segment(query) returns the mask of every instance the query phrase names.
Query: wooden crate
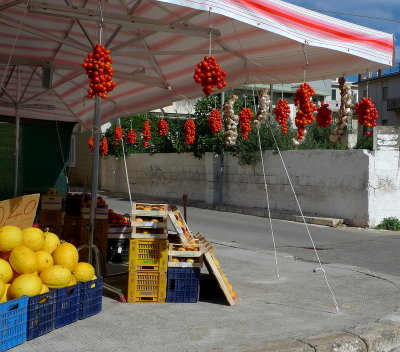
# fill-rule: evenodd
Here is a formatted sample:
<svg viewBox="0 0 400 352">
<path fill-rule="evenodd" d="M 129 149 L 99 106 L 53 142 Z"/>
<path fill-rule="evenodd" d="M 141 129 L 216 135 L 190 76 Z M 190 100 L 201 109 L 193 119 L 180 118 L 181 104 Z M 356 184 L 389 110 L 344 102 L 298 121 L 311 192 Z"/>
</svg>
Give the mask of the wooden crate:
<svg viewBox="0 0 400 352">
<path fill-rule="evenodd" d="M 39 215 L 39 224 L 40 228 L 43 228 L 51 226 L 56 226 L 61 228 L 63 221 L 63 212 L 60 210 L 45 210 L 41 209 Z"/>
<path fill-rule="evenodd" d="M 204 251 L 202 245 L 198 244 L 178 244 L 172 243 L 169 245 L 168 258 L 168 267 L 178 267 L 197 268 L 201 268 L 203 265 L 203 255 Z"/>
<path fill-rule="evenodd" d="M 108 206 L 106 205 L 102 206 L 97 206 L 95 210 L 95 219 L 104 220 L 108 220 Z M 90 207 L 82 207 L 81 210 L 81 215 L 82 219 L 90 219 L 90 211 L 91 211 Z"/>
<path fill-rule="evenodd" d="M 164 203 L 138 203 L 134 202 L 132 208 L 132 218 L 137 217 L 135 216 L 162 217 L 167 216 L 168 210 L 168 205 Z"/>
<path fill-rule="evenodd" d="M 78 216 L 64 215 L 64 223 L 62 233 L 62 239 L 75 245 L 79 244 L 81 233 L 81 218 L 82 217 Z"/>
<path fill-rule="evenodd" d="M 167 219 L 167 204 L 156 204 L 138 203 L 134 203 L 132 215 L 131 219 L 132 233 L 132 238 L 153 239 L 161 239 L 165 240 L 168 238 Z M 146 209 L 137 209 L 137 207 L 144 208 Z"/>
<path fill-rule="evenodd" d="M 62 210 L 63 201 L 63 197 L 52 197 L 44 195 L 42 195 L 41 198 L 41 209 L 46 210 Z"/>
<path fill-rule="evenodd" d="M 191 231 L 190 230 L 178 208 L 172 205 L 171 209 L 168 214 L 170 220 L 173 226 L 177 232 L 180 238 L 181 242 L 185 244 L 194 239 Z"/>
</svg>

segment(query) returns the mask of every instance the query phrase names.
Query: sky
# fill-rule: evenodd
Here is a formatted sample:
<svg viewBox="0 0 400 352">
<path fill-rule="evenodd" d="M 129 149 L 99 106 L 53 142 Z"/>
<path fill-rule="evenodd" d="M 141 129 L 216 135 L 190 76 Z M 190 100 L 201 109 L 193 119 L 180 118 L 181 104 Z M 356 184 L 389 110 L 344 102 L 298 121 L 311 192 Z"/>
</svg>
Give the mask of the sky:
<svg viewBox="0 0 400 352">
<path fill-rule="evenodd" d="M 329 16 L 335 17 L 346 21 L 374 29 L 389 33 L 394 34 L 397 41 L 395 41 L 396 51 L 395 57 L 398 64 L 400 63 L 400 0 L 326 0 L 322 1 L 318 0 L 284 0 L 289 3 L 311 9 Z M 358 15 L 356 16 L 345 15 L 341 13 Z M 385 19 L 391 19 L 396 21 L 383 20 Z M 321 10 L 333 11 L 331 12 L 325 12 Z M 332 12 L 339 12 L 342 14 L 336 13 Z"/>
</svg>

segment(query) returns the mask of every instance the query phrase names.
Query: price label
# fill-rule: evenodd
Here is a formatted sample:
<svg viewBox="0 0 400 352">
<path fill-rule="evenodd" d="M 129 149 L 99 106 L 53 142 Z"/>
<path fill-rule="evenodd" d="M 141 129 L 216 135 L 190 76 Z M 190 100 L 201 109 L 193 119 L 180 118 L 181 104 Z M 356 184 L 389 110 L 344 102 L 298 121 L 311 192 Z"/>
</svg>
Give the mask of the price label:
<svg viewBox="0 0 400 352">
<path fill-rule="evenodd" d="M 35 219 L 40 196 L 40 194 L 33 194 L 2 201 L 0 203 L 0 227 L 7 225 L 13 225 L 18 227 L 22 229 L 32 226 Z"/>
</svg>

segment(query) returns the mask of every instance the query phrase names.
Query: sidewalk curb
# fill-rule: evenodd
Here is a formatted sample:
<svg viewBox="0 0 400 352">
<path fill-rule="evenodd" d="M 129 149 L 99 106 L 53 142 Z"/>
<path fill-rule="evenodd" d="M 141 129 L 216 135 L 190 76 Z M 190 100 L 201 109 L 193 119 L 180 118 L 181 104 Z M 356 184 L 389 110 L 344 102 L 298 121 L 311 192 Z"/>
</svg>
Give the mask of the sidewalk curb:
<svg viewBox="0 0 400 352">
<path fill-rule="evenodd" d="M 395 312 L 383 317 L 378 322 L 364 325 L 360 325 L 347 331 L 338 331 L 325 334 L 321 334 L 305 338 L 293 339 L 290 338 L 272 341 L 267 341 L 261 344 L 252 346 L 241 350 L 243 352 L 307 352 L 311 351 L 316 352 L 393 352 L 400 351 L 400 313 Z"/>
</svg>

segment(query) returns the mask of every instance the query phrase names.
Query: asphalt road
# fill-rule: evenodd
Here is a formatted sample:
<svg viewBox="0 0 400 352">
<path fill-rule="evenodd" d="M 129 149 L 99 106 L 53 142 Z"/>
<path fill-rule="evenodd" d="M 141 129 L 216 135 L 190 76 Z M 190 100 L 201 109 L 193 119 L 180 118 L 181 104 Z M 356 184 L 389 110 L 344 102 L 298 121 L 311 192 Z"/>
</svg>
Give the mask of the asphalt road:
<svg viewBox="0 0 400 352">
<path fill-rule="evenodd" d="M 314 225 L 308 225 L 309 229 L 320 259 L 322 263 L 351 265 L 372 271 L 374 273 L 382 273 L 400 277 L 400 232 L 381 231 L 353 228 L 336 228 Z M 273 244 L 269 219 L 253 216 L 188 207 L 187 211 L 188 225 L 193 233 L 200 232 L 211 241 L 223 245 L 260 251 L 273 251 Z M 300 223 L 273 219 L 272 223 L 277 251 L 281 255 L 289 254 L 297 259 L 312 262 L 318 262 L 314 251 L 313 246 L 304 224 Z M 109 206 L 119 213 L 130 213 L 130 206 L 129 201 L 123 201 L 105 197 Z"/>
</svg>

